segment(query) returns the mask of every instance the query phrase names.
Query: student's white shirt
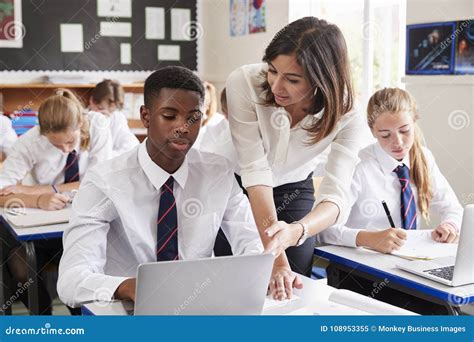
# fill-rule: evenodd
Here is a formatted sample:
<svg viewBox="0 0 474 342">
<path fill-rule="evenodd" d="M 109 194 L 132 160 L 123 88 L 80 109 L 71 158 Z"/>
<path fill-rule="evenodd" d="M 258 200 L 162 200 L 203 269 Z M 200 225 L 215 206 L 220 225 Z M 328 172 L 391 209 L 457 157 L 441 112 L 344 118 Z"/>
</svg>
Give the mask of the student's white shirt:
<svg viewBox="0 0 474 342">
<path fill-rule="evenodd" d="M 110 124 L 110 130 L 113 142 L 113 149 L 114 155 L 119 155 L 132 149 L 139 144 L 139 141 L 135 135 L 131 131 L 128 125 L 127 119 L 124 114 L 120 111 L 115 111 L 109 116 Z"/>
<path fill-rule="evenodd" d="M 99 165 L 88 172 L 73 202 L 73 215 L 63 237 L 64 250 L 59 268 L 58 292 L 62 301 L 71 306 L 98 298 L 98 294 L 112 296 L 119 284 L 127 278 L 136 276 L 137 267 L 142 263 L 156 261 L 157 223 L 161 188 L 170 175 L 154 163 L 149 156 L 144 142 L 133 150 Z M 178 219 L 178 243 L 179 259 L 194 259 L 213 256 L 213 247 L 220 226 L 225 233 L 235 254 L 261 253 L 263 249 L 253 218 L 248 200 L 238 185 L 228 161 L 221 157 L 191 149 L 188 153 L 182 166 L 172 175 L 175 180 L 174 190 Z"/>
<path fill-rule="evenodd" d="M 233 72 L 229 77 L 226 84 L 230 126 L 234 144 L 238 157 L 243 186 L 264 185 L 274 187 L 304 180 L 319 164 L 318 156 L 331 145 L 331 151 L 328 157 L 325 174 L 315 205 L 325 200 L 337 204 L 341 212 L 338 219 L 343 217 L 350 189 L 351 179 L 358 160 L 358 154 L 361 144 L 370 133 L 362 114 L 355 109 L 343 115 L 333 131 L 325 138 L 315 144 L 307 145 L 311 135 L 303 129 L 322 116 L 322 112 L 307 116 L 290 130 L 290 115 L 283 108 L 263 105 L 266 97 L 260 86 L 263 80 L 261 74 L 269 69 L 267 64 L 254 64 L 243 66 Z"/>
<path fill-rule="evenodd" d="M 318 242 L 355 247 L 357 234 L 361 230 L 380 230 L 389 228 L 390 224 L 382 205 L 382 200 L 386 202 L 396 227 L 401 227 L 401 186 L 397 175 L 393 170 L 398 166 L 403 164 L 410 166 L 410 161 L 408 155 L 400 162 L 393 158 L 383 150 L 381 145 L 377 142 L 363 149 L 359 154 L 361 161 L 356 168 L 351 188 L 351 209 L 345 224 L 335 225 L 318 234 Z M 432 154 L 427 148 L 423 147 L 423 152 L 427 161 L 433 193 L 433 197 L 430 203 L 430 211 L 439 215 L 442 223 L 449 222 L 459 229 L 461 228 L 463 209 L 450 185 L 440 171 Z M 417 189 L 412 182 L 410 185 L 414 194 L 414 198 L 417 202 Z M 416 227 L 420 227 L 421 221 L 418 211 Z"/>
<path fill-rule="evenodd" d="M 233 166 L 237 166 L 237 154 L 233 144 L 228 119 L 223 119 L 216 124 L 211 126 L 207 125 L 201 128 L 198 138 L 193 147 L 201 151 L 216 154 L 225 157 L 231 161 Z"/>
<path fill-rule="evenodd" d="M 8 154 L 8 151 L 13 144 L 14 144 L 17 139 L 17 136 L 12 126 L 11 120 L 6 117 L 5 116 L 0 114 L 0 154 L 3 153 Z"/>
<path fill-rule="evenodd" d="M 21 136 L 11 148 L 0 175 L 0 188 L 11 185 L 15 185 L 22 181 L 29 172 L 33 184 L 64 184 L 64 174 L 68 153 L 63 152 L 50 143 L 45 136 L 40 134 L 40 129 L 37 125 Z M 112 157 L 112 142 L 107 120 L 102 114 L 95 112 L 89 112 L 88 116 L 90 124 L 90 143 L 89 148 L 86 152 L 80 149 L 80 141 L 76 147 L 78 155 L 80 178 L 82 179 L 87 169 L 100 161 L 104 161 Z"/>
</svg>

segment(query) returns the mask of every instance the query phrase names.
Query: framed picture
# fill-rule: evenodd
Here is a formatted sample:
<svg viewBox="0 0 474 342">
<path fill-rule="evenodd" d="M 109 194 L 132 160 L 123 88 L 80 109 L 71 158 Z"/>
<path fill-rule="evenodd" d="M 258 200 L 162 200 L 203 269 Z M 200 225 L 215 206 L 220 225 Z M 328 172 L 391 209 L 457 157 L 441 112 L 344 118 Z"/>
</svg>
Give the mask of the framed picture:
<svg viewBox="0 0 474 342">
<path fill-rule="evenodd" d="M 454 74 L 455 46 L 455 36 L 456 22 L 444 22 L 442 23 L 437 23 L 410 25 L 407 25 L 406 74 Z"/>
<path fill-rule="evenodd" d="M 456 32 L 457 34 L 455 50 L 456 48 L 455 74 L 474 74 L 474 20 L 466 20 L 457 22 L 457 27 Z"/>
<path fill-rule="evenodd" d="M 0 0 L 0 48 L 23 48 L 23 37 L 25 36 L 26 32 L 25 28 L 22 22 L 21 0 Z"/>
</svg>

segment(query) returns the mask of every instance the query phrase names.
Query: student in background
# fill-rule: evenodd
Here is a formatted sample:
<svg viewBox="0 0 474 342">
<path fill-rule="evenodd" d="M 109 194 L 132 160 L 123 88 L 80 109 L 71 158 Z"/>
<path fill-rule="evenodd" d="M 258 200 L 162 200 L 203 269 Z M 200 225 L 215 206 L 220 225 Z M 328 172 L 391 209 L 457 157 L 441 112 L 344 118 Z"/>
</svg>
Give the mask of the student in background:
<svg viewBox="0 0 474 342">
<path fill-rule="evenodd" d="M 80 180 L 89 167 L 100 161 L 105 161 L 111 157 L 111 138 L 107 126 L 106 120 L 102 115 L 92 112 L 85 115 L 83 106 L 73 93 L 65 89 L 58 89 L 54 95 L 45 100 L 41 105 L 38 112 L 39 125 L 33 128 L 19 138 L 11 149 L 0 173 L 0 206 L 4 205 L 9 201 L 15 199 L 21 200 L 26 207 L 39 208 L 47 210 L 62 209 L 70 199 L 59 193 L 78 189 Z M 33 185 L 20 185 L 22 181 L 29 172 L 34 183 Z"/>
<path fill-rule="evenodd" d="M 124 103 L 124 91 L 122 86 L 116 81 L 108 80 L 104 80 L 96 85 L 96 86 L 92 91 L 89 100 L 89 109 L 104 114 L 109 120 L 110 130 L 112 137 L 114 155 L 119 155 L 130 150 L 140 143 L 137 138 L 130 130 L 126 117 L 122 111 Z"/>
<path fill-rule="evenodd" d="M 239 162 L 239 174 L 243 187 L 247 190 L 255 219 L 265 247 L 279 255 L 273 269 L 271 290 L 275 298 L 284 299 L 292 296 L 292 287 L 302 287 L 301 281 L 292 271 L 308 276 L 311 275 L 316 234 L 340 221 L 346 214 L 346 201 L 359 150 L 364 138 L 364 131 L 368 131 L 362 114 L 357 111 L 355 106 L 348 54 L 344 37 L 337 26 L 313 17 L 305 17 L 289 24 L 277 33 L 266 49 L 262 64 L 243 65 L 230 75 L 226 85 L 230 127 Z M 315 202 L 312 173 L 319 161 L 317 157 L 331 145 L 324 177 Z"/>
<path fill-rule="evenodd" d="M 222 88 L 224 89 L 221 91 L 220 102 L 221 104 L 221 108 L 222 116 L 223 114 L 226 119 L 228 118 L 228 110 L 226 92 L 226 88 Z"/>
<path fill-rule="evenodd" d="M 141 144 L 130 151 L 90 170 L 73 203 L 73 216 L 63 236 L 64 252 L 59 269 L 58 292 L 62 301 L 71 306 L 78 306 L 83 302 L 100 299 L 134 299 L 137 267 L 142 263 L 149 262 L 210 257 L 219 226 L 224 230 L 235 254 L 259 253 L 263 250 L 247 200 L 235 179 L 231 165 L 226 159 L 190 148 L 198 136 L 201 123 L 204 88 L 198 77 L 191 71 L 182 67 L 172 66 L 157 70 L 148 77 L 145 83 L 144 95 L 145 105 L 140 108 L 141 119 L 148 132 L 148 138 Z"/>
<path fill-rule="evenodd" d="M 361 162 L 357 165 L 352 184 L 350 197 L 351 209 L 345 223 L 328 229 L 320 233 L 318 238 L 321 242 L 354 247 L 359 246 L 368 247 L 384 253 L 389 253 L 403 246 L 406 236 L 406 230 L 419 229 L 422 218 L 429 222 L 430 211 L 439 214 L 441 223 L 430 234 L 435 241 L 452 243 L 458 235 L 461 224 L 463 210 L 454 192 L 446 179 L 441 173 L 431 152 L 422 145 L 422 134 L 417 124 L 418 116 L 415 100 L 408 92 L 397 88 L 386 88 L 375 93 L 368 102 L 368 123 L 377 142 L 361 150 L 359 155 Z M 395 227 L 391 227 L 387 216 L 382 205 L 382 201 L 386 202 Z"/>
<path fill-rule="evenodd" d="M 17 136 L 14 130 L 13 131 L 11 120 L 4 115 L 0 114 L 0 162 L 4 161 L 7 155 L 9 149 L 14 143 L 17 139 Z"/>
<path fill-rule="evenodd" d="M 38 112 L 39 126 L 33 128 L 19 138 L 10 151 L 0 174 L 0 205 L 8 207 L 12 205 L 38 208 L 48 210 L 62 209 L 71 201 L 70 197 L 61 193 L 77 189 L 87 169 L 98 162 L 107 160 L 112 154 L 110 133 L 105 119 L 101 114 L 92 112 L 84 115 L 84 108 L 71 91 L 60 89 L 41 104 Z M 26 250 L 2 227 L 1 232 L 4 248 L 2 252 L 3 262 L 7 261 L 8 270 L 11 274 L 15 284 L 24 284 L 27 280 Z M 42 270 L 47 263 L 58 264 L 62 251 L 62 242 L 60 238 L 35 241 L 38 270 Z M 39 294 L 39 305 L 41 314 L 52 314 L 51 300 L 40 273 L 38 286 Z M 19 184 L 29 172 L 36 185 L 27 186 Z M 24 290 L 20 297 L 24 304 L 28 305 L 27 294 Z"/>
</svg>

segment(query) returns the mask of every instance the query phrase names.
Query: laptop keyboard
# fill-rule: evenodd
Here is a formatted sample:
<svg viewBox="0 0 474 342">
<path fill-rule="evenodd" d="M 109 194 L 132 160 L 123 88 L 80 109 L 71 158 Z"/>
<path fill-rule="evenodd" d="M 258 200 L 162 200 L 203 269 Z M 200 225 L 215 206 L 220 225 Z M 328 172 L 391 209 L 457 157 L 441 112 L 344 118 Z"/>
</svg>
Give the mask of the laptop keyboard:
<svg viewBox="0 0 474 342">
<path fill-rule="evenodd" d="M 452 280 L 453 277 L 454 265 L 450 266 L 426 270 L 422 271 L 431 275 L 438 276 L 436 277 L 442 278 L 448 280 Z"/>
</svg>

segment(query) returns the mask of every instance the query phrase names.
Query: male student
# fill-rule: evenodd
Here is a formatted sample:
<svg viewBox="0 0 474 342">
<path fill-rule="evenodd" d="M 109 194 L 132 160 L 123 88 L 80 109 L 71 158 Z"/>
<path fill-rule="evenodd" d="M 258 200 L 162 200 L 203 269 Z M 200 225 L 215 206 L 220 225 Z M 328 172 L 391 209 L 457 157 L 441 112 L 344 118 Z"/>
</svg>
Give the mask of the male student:
<svg viewBox="0 0 474 342">
<path fill-rule="evenodd" d="M 70 224 L 63 237 L 64 251 L 59 268 L 58 293 L 63 302 L 71 306 L 77 306 L 84 302 L 99 299 L 134 299 L 136 282 L 134 278 L 139 264 L 147 262 L 211 257 L 219 226 L 223 229 L 231 244 L 234 254 L 255 254 L 263 251 L 247 198 L 243 194 L 235 179 L 231 165 L 226 159 L 210 154 L 203 153 L 191 148 L 198 135 L 201 122 L 204 88 L 199 78 L 186 68 L 173 66 L 157 70 L 148 77 L 145 83 L 144 95 L 145 105 L 140 108 L 141 119 L 148 132 L 148 137 L 141 145 L 118 157 L 98 165 L 90 170 L 82 182 L 73 204 L 73 213 Z"/>
</svg>

